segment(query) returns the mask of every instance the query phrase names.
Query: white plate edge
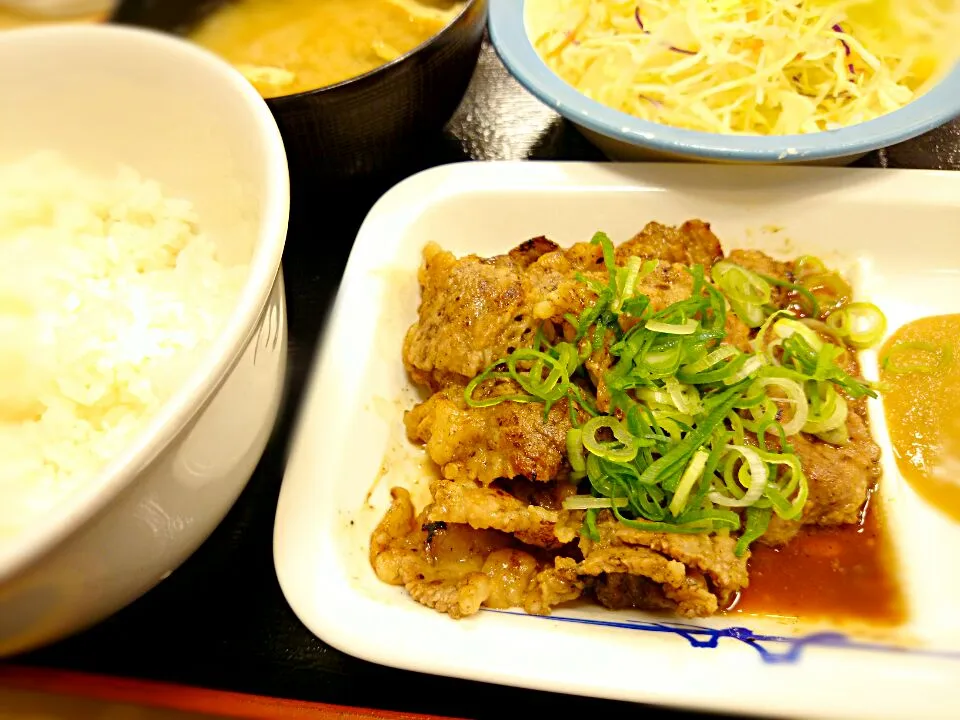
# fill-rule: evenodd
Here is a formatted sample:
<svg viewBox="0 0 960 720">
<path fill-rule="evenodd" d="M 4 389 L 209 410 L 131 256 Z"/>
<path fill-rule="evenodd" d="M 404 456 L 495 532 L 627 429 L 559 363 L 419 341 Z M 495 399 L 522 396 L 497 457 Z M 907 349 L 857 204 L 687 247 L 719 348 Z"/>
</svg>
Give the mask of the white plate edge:
<svg viewBox="0 0 960 720">
<path fill-rule="evenodd" d="M 938 196 L 957 198 L 959 193 L 947 193 L 942 184 L 956 184 L 960 190 L 960 176 L 946 171 L 809 168 L 754 168 L 656 164 L 517 162 L 467 163 L 443 166 L 420 173 L 394 187 L 374 206 L 359 233 L 323 337 L 337 337 L 337 327 L 347 321 L 340 308 L 355 282 L 354 276 L 362 270 L 361 256 L 376 249 L 369 228 L 373 220 L 390 214 L 392 223 L 415 217 L 433 202 L 452 193 L 443 187 L 456 187 L 454 194 L 487 190 L 521 189 L 556 190 L 588 186 L 593 189 L 658 190 L 687 176 L 712 177 L 731 172 L 751 174 L 757 179 L 790 176 L 813 180 L 842 174 L 852 180 L 857 173 L 864 182 L 844 191 L 871 195 L 895 188 L 898 199 L 923 203 L 935 202 Z M 673 695 L 645 692 L 598 693 L 593 686 L 557 688 L 550 678 L 519 677 L 467 665 L 458 668 L 438 660 L 427 662 L 397 654 L 386 647 L 365 645 L 363 638 L 329 617 L 318 620 L 316 598 L 296 580 L 296 562 L 282 530 L 287 506 L 298 500 L 289 498 L 289 483 L 285 476 L 278 506 L 274 550 L 275 564 L 282 589 L 295 613 L 315 634 L 344 652 L 386 665 L 438 674 L 557 691 L 562 691 L 688 707 L 703 707 L 697 701 L 709 700 L 720 701 L 709 708 L 749 712 L 770 712 L 771 707 L 759 708 L 750 703 L 742 704 L 729 697 L 686 696 L 678 703 Z M 304 416 L 319 388 L 319 375 L 335 352 L 330 343 L 323 343 L 311 371 L 289 458 L 295 462 L 305 431 Z M 785 707 L 782 714 L 798 711 L 824 717 L 819 707 Z M 339 565 L 329 546 L 320 552 L 333 571 Z M 901 184 L 906 172 L 913 182 L 906 187 Z M 335 529 L 335 523 L 329 523 L 328 532 Z M 326 585 L 325 594 L 329 598 L 330 586 Z M 323 568 L 316 567 L 317 577 Z M 617 175 L 625 169 L 626 176 Z"/>
</svg>

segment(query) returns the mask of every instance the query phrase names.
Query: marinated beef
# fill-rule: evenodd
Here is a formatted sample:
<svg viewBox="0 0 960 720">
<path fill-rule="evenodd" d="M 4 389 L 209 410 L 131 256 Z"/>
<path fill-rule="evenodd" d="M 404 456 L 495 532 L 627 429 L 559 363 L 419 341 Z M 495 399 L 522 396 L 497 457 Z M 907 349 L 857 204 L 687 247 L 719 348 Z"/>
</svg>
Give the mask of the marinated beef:
<svg viewBox="0 0 960 720">
<path fill-rule="evenodd" d="M 873 440 L 864 419 L 858 413 L 849 413 L 847 420 L 849 443 L 838 446 L 830 444 L 809 435 L 802 434 L 790 439 L 808 479 L 809 493 L 800 521 L 787 521 L 774 516 L 762 540 L 768 544 L 781 545 L 789 541 L 804 524 L 827 526 L 857 523 L 866 501 L 868 492 L 876 483 L 880 476 L 880 448 Z"/>
<path fill-rule="evenodd" d="M 713 264 L 723 258 L 721 243 L 711 230 L 709 224 L 698 220 L 691 220 L 678 227 L 667 226 L 654 222 L 648 223 L 641 232 L 618 247 L 616 253 L 618 264 L 624 264 L 629 257 L 636 256 L 648 259 L 657 259 L 670 263 L 676 263 L 687 266 L 700 265 L 708 272 Z"/>
<path fill-rule="evenodd" d="M 532 480 L 544 482 L 557 478 L 565 468 L 566 435 L 571 425 L 567 400 L 562 400 L 553 405 L 545 420 L 542 404 L 505 402 L 486 407 L 469 407 L 464 399 L 464 386 L 452 385 L 436 393 L 404 415 L 407 434 L 412 441 L 424 443 L 431 459 L 439 466 L 444 477 L 452 480 L 467 481 L 476 480 L 486 485 L 499 478 L 525 477 Z M 513 382 L 501 382 L 478 389 L 477 398 L 522 392 Z"/>
<path fill-rule="evenodd" d="M 574 319 L 597 298 L 584 279 L 605 285 L 609 279 L 600 246 L 582 242 L 564 251 L 547 238 L 537 236 L 502 256 L 457 258 L 433 244 L 426 247 L 419 278 L 423 294 L 417 320 L 405 336 L 403 360 L 413 380 L 434 393 L 404 416 L 409 439 L 423 444 L 443 476 L 432 484 L 432 502 L 417 515 L 405 491 L 395 489 L 393 504 L 372 537 L 371 562 L 381 580 L 403 586 L 417 601 L 458 618 L 486 608 L 523 607 L 528 613 L 545 614 L 558 605 L 590 594 L 606 607 L 667 610 L 690 618 L 724 610 L 748 583 L 748 554 L 735 556 L 736 538 L 725 534 L 672 534 L 627 527 L 605 509 L 597 516 L 598 539 L 588 539 L 581 530 L 584 511 L 563 509 L 564 498 L 582 491 L 570 482 L 565 439 L 571 423 L 567 400 L 556 402 L 545 416 L 542 404 L 507 402 L 472 408 L 463 397 L 467 382 L 515 349 L 532 346 L 539 329 L 550 342 L 574 339 Z M 774 515 L 762 542 L 776 545 L 789 541 L 804 524 L 832 525 L 856 522 L 870 488 L 879 477 L 879 449 L 869 435 L 864 403 L 851 401 L 847 422 L 850 442 L 837 447 L 805 434 L 790 438 L 808 479 L 809 495 L 801 519 L 787 522 Z M 689 265 L 702 265 L 707 272 L 725 255 L 708 224 L 692 220 L 677 228 L 652 223 L 614 251 L 619 266 L 632 257 L 661 261 L 637 283 L 636 292 L 647 296 L 654 312 L 690 296 L 694 284 Z M 610 411 L 610 394 L 604 378 L 617 359 L 609 353 L 616 334 L 611 329 L 585 362 L 586 376 L 577 380 L 584 392 L 593 394 L 601 411 Z M 792 282 L 793 266 L 754 250 L 733 250 L 726 258 L 764 276 Z M 754 332 L 730 312 L 724 342 L 750 353 Z M 496 379 L 480 384 L 472 397 L 481 400 L 523 392 L 513 380 Z M 776 307 L 787 307 L 792 298 L 786 289 L 774 286 L 771 301 Z M 851 353 L 840 362 L 851 375 L 860 372 Z M 621 315 L 621 331 L 639 320 Z M 578 408 L 577 423 L 587 419 Z"/>
<path fill-rule="evenodd" d="M 749 552 L 738 558 L 734 552 L 736 539 L 722 535 L 695 535 L 648 532 L 631 528 L 620 523 L 606 510 L 597 523 L 600 538 L 596 541 L 581 537 L 580 546 L 584 559 L 581 569 L 587 574 L 618 573 L 643 576 L 662 587 L 665 597 L 678 603 L 677 612 L 689 616 L 710 614 L 728 605 L 736 593 L 748 584 L 747 564 Z"/>
<path fill-rule="evenodd" d="M 448 523 L 464 524 L 477 529 L 493 529 L 512 534 L 524 543 L 542 547 L 554 547 L 558 545 L 554 532 L 559 510 L 542 507 L 525 501 L 498 487 L 484 487 L 472 482 L 457 482 L 439 479 L 433 486 L 433 501 L 425 510 L 426 517 L 430 522 L 441 521 Z"/>
</svg>

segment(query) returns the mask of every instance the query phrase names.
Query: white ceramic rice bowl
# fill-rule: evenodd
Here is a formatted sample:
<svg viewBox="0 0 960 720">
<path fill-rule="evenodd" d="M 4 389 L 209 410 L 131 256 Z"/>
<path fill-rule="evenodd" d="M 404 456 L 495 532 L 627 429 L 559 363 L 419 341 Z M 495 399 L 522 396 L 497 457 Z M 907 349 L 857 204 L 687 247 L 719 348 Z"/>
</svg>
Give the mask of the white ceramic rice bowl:
<svg viewBox="0 0 960 720">
<path fill-rule="evenodd" d="M 199 215 L 201 230 L 214 240 L 224 261 L 249 263 L 250 272 L 229 322 L 187 381 L 153 418 L 145 432 L 97 478 L 23 532 L 0 542 L 0 657 L 34 648 L 94 624 L 137 598 L 169 574 L 199 546 L 223 518 L 251 476 L 273 428 L 281 399 L 286 357 L 286 313 L 280 264 L 288 220 L 289 192 L 286 157 L 277 127 L 266 105 L 241 75 L 212 55 L 176 38 L 151 32 L 111 26 L 79 26 L 19 30 L 0 34 L 0 164 L 17 160 L 37 150 L 52 149 L 83 169 L 112 173 L 121 162 L 162 183 L 166 195 L 190 199 Z"/>
</svg>

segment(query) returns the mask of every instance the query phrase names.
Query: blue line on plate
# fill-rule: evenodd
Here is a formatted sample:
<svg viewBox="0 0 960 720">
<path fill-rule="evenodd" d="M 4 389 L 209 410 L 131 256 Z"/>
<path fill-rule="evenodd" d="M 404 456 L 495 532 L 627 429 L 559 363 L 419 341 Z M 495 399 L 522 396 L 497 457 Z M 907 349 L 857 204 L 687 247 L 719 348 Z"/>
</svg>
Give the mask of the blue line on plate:
<svg viewBox="0 0 960 720">
<path fill-rule="evenodd" d="M 755 649 L 765 664 L 795 664 L 806 647 L 814 646 L 865 651 L 919 655 L 960 661 L 960 652 L 942 651 L 858 641 L 839 632 L 824 632 L 794 637 L 758 634 L 745 627 L 712 628 L 693 624 L 631 620 L 605 620 L 561 615 L 539 616 L 514 611 L 483 609 L 487 612 L 530 618 L 597 626 L 662 633 L 674 634 L 688 641 L 692 648 L 716 648 L 722 638 L 734 639 Z"/>
</svg>

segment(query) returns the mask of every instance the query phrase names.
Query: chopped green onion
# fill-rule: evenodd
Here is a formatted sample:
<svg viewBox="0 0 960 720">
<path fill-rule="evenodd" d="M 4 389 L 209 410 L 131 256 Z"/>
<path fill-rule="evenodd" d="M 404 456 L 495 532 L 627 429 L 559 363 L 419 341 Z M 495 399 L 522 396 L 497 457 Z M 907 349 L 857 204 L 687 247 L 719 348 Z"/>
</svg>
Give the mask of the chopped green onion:
<svg viewBox="0 0 960 720">
<path fill-rule="evenodd" d="M 566 439 L 566 448 L 569 463 L 576 479 L 585 476 L 586 470 L 586 464 L 582 439 L 582 429 L 572 428 L 567 432 Z"/>
<path fill-rule="evenodd" d="M 632 435 L 620 421 L 611 416 L 597 416 L 587 421 L 582 428 L 582 444 L 592 454 L 613 462 L 630 462 L 636 457 L 640 444 L 639 439 Z M 601 442 L 596 439 L 596 433 L 602 429 L 609 429 L 614 437 L 616 442 Z"/>
<path fill-rule="evenodd" d="M 674 401 L 670 393 L 663 389 L 655 388 L 641 388 L 636 390 L 635 394 L 637 399 L 651 406 L 660 405 L 667 406 L 673 405 Z"/>
<path fill-rule="evenodd" d="M 655 270 L 658 264 L 657 260 L 642 261 L 641 257 L 633 256 L 628 259 L 626 267 L 617 269 L 616 293 L 610 308 L 612 312 L 619 313 L 623 310 L 626 304 L 635 299 L 635 290 L 637 282 Z M 631 306 L 632 314 L 636 314 L 636 304 Z M 647 307 L 647 302 L 643 302 L 641 308 Z M 644 300 L 649 301 L 644 295 Z"/>
<path fill-rule="evenodd" d="M 745 418 L 741 419 L 743 427 L 757 435 L 758 442 L 761 448 L 765 447 L 766 439 L 765 435 L 768 429 L 772 428 L 777 419 L 777 407 L 769 397 L 763 396 L 761 402 L 749 409 L 752 420 Z"/>
<path fill-rule="evenodd" d="M 530 395 L 525 395 L 517 393 L 511 394 L 503 394 L 481 399 L 477 399 L 473 397 L 475 390 L 482 382 L 492 379 L 506 379 L 510 376 L 505 373 L 485 373 L 474 378 L 467 386 L 465 390 L 465 398 L 468 406 L 475 408 L 491 407 L 507 401 L 526 403 L 541 402 L 540 398 Z"/>
<path fill-rule="evenodd" d="M 885 371 L 896 374 L 923 373 L 932 373 L 944 366 L 952 360 L 952 352 L 950 347 L 945 345 L 937 345 L 925 342 L 897 342 L 884 355 L 880 364 Z M 926 362 L 903 363 L 903 356 L 914 356 L 918 354 L 931 354 L 935 356 Z"/>
<path fill-rule="evenodd" d="M 816 413 L 810 413 L 803 427 L 804 432 L 817 435 L 836 430 L 845 425 L 848 413 L 848 406 L 846 400 L 835 391 L 832 385 L 825 385 L 825 391 L 826 397 L 822 399 L 823 404 L 821 410 Z"/>
<path fill-rule="evenodd" d="M 845 339 L 844 335 L 828 325 L 827 323 L 820 320 L 808 317 L 798 320 L 819 335 L 831 338 L 838 344 L 845 344 Z"/>
<path fill-rule="evenodd" d="M 622 302 L 621 314 L 637 318 L 643 318 L 649 307 L 650 302 L 648 297 L 644 295 L 636 296 L 636 295 Z"/>
<path fill-rule="evenodd" d="M 543 402 L 546 413 L 560 399 L 578 400 L 580 405 L 584 405 L 582 393 L 571 382 L 571 377 L 582 362 L 580 353 L 572 343 L 561 342 L 544 352 L 530 348 L 519 348 L 506 357 L 494 362 L 489 368 L 472 379 L 465 388 L 464 395 L 467 405 L 474 408 L 489 407 L 508 401 L 519 402 Z M 490 380 L 509 380 L 517 383 L 527 394 L 514 393 L 498 395 L 477 399 L 475 393 L 479 386 Z M 518 367 L 519 363 L 530 364 L 527 370 Z M 496 370 L 505 365 L 506 371 Z"/>
<path fill-rule="evenodd" d="M 757 453 L 766 464 L 785 466 L 788 471 L 785 479 L 779 476 L 769 477 L 765 492 L 765 496 L 777 514 L 788 521 L 800 517 L 808 496 L 809 489 L 807 479 L 803 471 L 799 458 L 794 453 L 782 453 L 778 454 L 758 449 Z M 794 500 L 788 499 L 794 495 Z"/>
<path fill-rule="evenodd" d="M 762 305 L 768 303 L 770 299 L 771 289 L 768 283 L 757 274 L 741 266 L 726 260 L 722 260 L 713 265 L 711 273 L 714 280 L 731 300 L 741 303 Z"/>
<path fill-rule="evenodd" d="M 505 401 L 542 403 L 546 414 L 553 404 L 566 399 L 571 423 L 565 439 L 571 481 L 587 480 L 591 492 L 564 499 L 563 508 L 585 511 L 581 534 L 598 540 L 597 513 L 608 509 L 619 523 L 647 531 L 693 533 L 742 530 L 735 552 L 742 554 L 765 532 L 772 513 L 791 520 L 801 516 L 810 488 L 790 439 L 805 431 L 831 443 L 847 442 L 847 397 L 877 396 L 874 388 L 843 370 L 844 342 L 854 347 L 866 342 L 878 327 L 876 306 L 849 302 L 849 286 L 814 258 L 800 258 L 794 266 L 799 284 L 759 274 L 729 261 L 716 262 L 708 276 L 700 264 L 687 268 L 693 280 L 691 295 L 655 311 L 648 296 L 638 292 L 640 280 L 658 264 L 632 256 L 620 267 L 610 237 L 598 232 L 591 242 L 601 248 L 608 281 L 575 275 L 596 297 L 577 314 L 567 313 L 558 341 L 549 341 L 541 326 L 529 347 L 513 350 L 470 381 L 463 394 L 469 407 L 486 407 Z M 613 363 L 602 377 L 611 403 L 601 414 L 589 392 L 581 388 L 587 362 L 606 346 Z M 747 352 L 725 343 L 728 309 L 757 332 Z M 821 300 L 830 314 L 826 323 L 769 306 L 773 287 L 785 287 L 799 300 L 797 312 L 819 319 Z M 897 367 L 897 352 L 885 358 L 885 366 Z M 758 448 L 748 444 L 747 430 L 755 435 Z"/>
<path fill-rule="evenodd" d="M 683 323 L 675 324 L 649 320 L 645 325 L 646 329 L 654 332 L 677 335 L 689 335 L 693 333 L 698 329 L 699 325 L 698 321 L 694 320 L 688 320 Z"/>
<path fill-rule="evenodd" d="M 727 385 L 732 385 L 752 376 L 762 367 L 766 364 L 766 359 L 761 355 L 754 355 L 746 360 L 739 370 L 738 370 L 730 376 L 723 379 L 723 383 Z"/>
<path fill-rule="evenodd" d="M 719 363 L 729 359 L 740 354 L 740 351 L 730 345 L 723 345 L 699 360 L 685 366 L 685 371 L 694 375 L 712 368 Z"/>
<path fill-rule="evenodd" d="M 673 405 L 681 412 L 687 415 L 693 415 L 699 412 L 701 407 L 700 398 L 699 394 L 696 389 L 689 385 L 684 385 L 679 382 L 673 377 L 667 377 L 664 382 L 669 397 Z"/>
<path fill-rule="evenodd" d="M 713 279 L 729 300 L 731 307 L 741 320 L 750 327 L 759 327 L 767 317 L 762 307 L 770 301 L 771 289 L 770 284 L 757 274 L 741 266 L 729 261 L 721 261 L 713 265 L 711 272 Z"/>
<path fill-rule="evenodd" d="M 820 306 L 814 294 L 809 290 L 801 285 L 796 284 L 773 277 L 761 274 L 760 277 L 772 285 L 784 288 L 802 297 L 807 302 L 807 307 L 802 309 L 807 316 L 815 318 L 820 315 Z"/>
<path fill-rule="evenodd" d="M 782 430 L 787 437 L 800 433 L 807 420 L 809 409 L 807 398 L 803 387 L 795 380 L 783 377 L 761 377 L 754 381 L 750 389 L 764 390 L 768 388 L 776 388 L 784 393 L 785 398 L 771 398 L 776 402 L 786 403 L 792 406 L 793 412 L 790 420 L 782 425 Z"/>
<path fill-rule="evenodd" d="M 833 445 L 840 446 L 847 444 L 849 441 L 849 431 L 847 425 L 843 424 L 837 428 L 817 433 L 817 437 L 826 442 Z"/>
<path fill-rule="evenodd" d="M 606 509 L 616 507 L 620 508 L 628 506 L 628 502 L 626 498 L 614 498 L 583 496 L 572 496 L 564 499 L 562 503 L 562 507 L 567 510 L 575 510 Z"/>
<path fill-rule="evenodd" d="M 597 232 L 591 239 L 590 243 L 601 247 L 605 265 L 608 271 L 610 285 L 613 290 L 616 286 L 616 272 L 615 251 L 612 242 L 607 234 L 602 232 Z"/>
<path fill-rule="evenodd" d="M 718 405 L 685 437 L 646 469 L 641 476 L 640 481 L 646 483 L 654 483 L 662 473 L 669 470 L 678 463 L 684 463 L 689 456 L 705 441 L 722 422 L 727 413 L 731 410 L 738 399 L 741 388 L 735 387 L 720 393 L 721 400 Z"/>
<path fill-rule="evenodd" d="M 631 528 L 647 532 L 655 532 L 685 534 L 701 534 L 722 529 L 737 530 L 740 526 L 739 517 L 732 511 L 715 510 L 709 512 L 705 510 L 699 518 L 692 518 L 688 521 L 675 523 L 660 521 L 635 520 L 624 517 L 617 507 L 612 510 L 619 523 Z"/>
<path fill-rule="evenodd" d="M 675 374 L 680 364 L 682 357 L 682 347 L 679 343 L 667 346 L 662 346 L 648 349 L 635 359 L 637 366 L 645 371 L 650 377 L 665 377 Z"/>
<path fill-rule="evenodd" d="M 751 342 L 751 346 L 756 353 L 767 353 L 768 359 L 773 360 L 776 359 L 772 353 L 773 343 L 766 342 L 766 335 L 773 324 L 781 318 L 785 318 L 794 319 L 795 317 L 789 310 L 779 310 L 772 313 L 759 328 L 755 337 Z"/>
<path fill-rule="evenodd" d="M 726 447 L 729 453 L 740 453 L 745 463 L 742 467 L 749 468 L 747 473 L 740 472 L 740 482 L 746 489 L 742 490 L 738 487 L 734 492 L 728 495 L 716 490 L 706 496 L 715 504 L 727 507 L 747 507 L 757 502 L 763 495 L 767 485 L 768 471 L 767 467 L 754 447 L 730 445 Z M 737 497 L 735 493 L 741 493 Z"/>
<path fill-rule="evenodd" d="M 825 273 L 827 269 L 823 262 L 815 256 L 809 255 L 805 255 L 796 259 L 794 265 L 795 275 L 801 279 L 813 275 Z"/>
<path fill-rule="evenodd" d="M 699 448 L 693 455 L 680 480 L 669 506 L 669 510 L 674 517 L 679 517 L 684 509 L 692 488 L 701 478 L 710 454 Z"/>
<path fill-rule="evenodd" d="M 819 350 L 823 344 L 823 340 L 818 336 L 816 332 L 800 321 L 790 318 L 781 318 L 774 323 L 773 330 L 776 335 L 781 338 L 786 338 L 796 333 L 803 337 L 807 344 L 815 350 Z"/>
<path fill-rule="evenodd" d="M 845 341 L 855 348 L 860 349 L 868 348 L 876 344 L 885 335 L 887 324 L 885 316 L 877 306 L 871 303 L 859 302 L 854 302 L 846 305 L 830 314 L 826 320 L 826 325 L 844 337 Z"/>
<path fill-rule="evenodd" d="M 728 361 L 720 364 L 713 369 L 698 373 L 689 373 L 686 368 L 682 368 L 676 376 L 682 381 L 691 384 L 704 384 L 720 382 L 732 376 L 740 370 L 746 363 L 748 356 L 738 351 Z"/>
<path fill-rule="evenodd" d="M 772 514 L 770 509 L 751 506 L 746 509 L 746 518 L 744 530 L 735 547 L 734 554 L 738 557 L 742 556 L 747 550 L 752 542 L 759 538 L 767 531 Z"/>
<path fill-rule="evenodd" d="M 623 282 L 617 284 L 620 285 L 611 306 L 612 312 L 619 312 L 624 301 L 633 295 L 633 291 L 642 261 L 640 257 L 634 256 L 629 259 L 626 268 L 622 270 Z M 618 280 L 620 275 L 618 271 Z"/>
<path fill-rule="evenodd" d="M 589 509 L 585 512 L 584 521 L 581 532 L 584 536 L 597 543 L 600 539 L 600 535 L 596 525 L 597 509 Z"/>
<path fill-rule="evenodd" d="M 855 400 L 865 396 L 877 397 L 876 391 L 868 384 L 854 378 L 844 371 L 836 362 L 838 356 L 846 352 L 842 347 L 827 343 L 823 344 L 818 352 L 797 332 L 781 340 L 782 355 L 781 362 L 782 366 L 794 370 L 806 379 L 822 382 L 829 381 L 841 387 Z"/>
</svg>

